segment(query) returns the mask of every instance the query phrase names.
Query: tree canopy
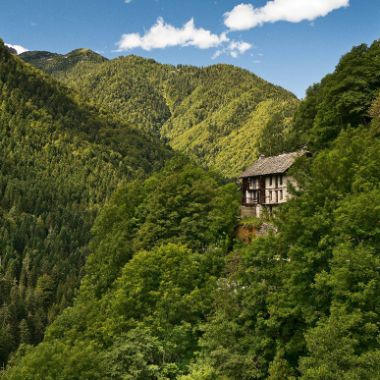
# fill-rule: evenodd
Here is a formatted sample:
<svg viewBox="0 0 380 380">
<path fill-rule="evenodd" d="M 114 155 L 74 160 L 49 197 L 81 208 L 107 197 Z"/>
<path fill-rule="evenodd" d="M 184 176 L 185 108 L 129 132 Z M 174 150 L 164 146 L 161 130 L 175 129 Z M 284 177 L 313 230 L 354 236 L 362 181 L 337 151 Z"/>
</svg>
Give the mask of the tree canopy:
<svg viewBox="0 0 380 380">
<path fill-rule="evenodd" d="M 287 149 L 286 138 L 289 132 L 291 119 L 299 102 L 294 95 L 280 87 L 273 85 L 245 70 L 229 65 L 216 65 L 204 68 L 185 66 L 162 65 L 152 60 L 134 56 L 129 56 L 102 62 L 96 53 L 91 54 L 87 51 L 77 50 L 63 57 L 58 55 L 53 56 L 36 52 L 25 53 L 20 56 L 78 91 L 87 100 L 95 103 L 104 113 L 113 115 L 135 127 L 152 132 L 168 141 L 173 148 L 199 158 L 199 162 L 229 177 L 235 177 L 257 157 L 260 152 L 271 154 L 281 153 Z"/>
<path fill-rule="evenodd" d="M 378 81 L 379 41 L 369 46 L 359 46 L 342 58 L 335 72 L 310 88 L 287 129 L 285 142 L 281 138 L 280 116 L 273 114 L 266 132 L 271 137 L 261 148 L 271 153 L 284 144 L 294 149 L 308 141 L 313 155 L 299 159 L 290 173 L 299 185 L 293 192 L 293 198 L 274 213 L 270 221 L 277 228 L 247 245 L 233 240 L 238 221 L 239 196 L 236 185 L 185 156 L 177 154 L 149 176 L 137 178 L 120 164 L 110 165 L 107 173 L 112 173 L 112 194 L 107 193 L 84 205 L 100 210 L 94 221 L 85 219 L 88 230 L 74 228 L 84 222 L 74 218 L 79 203 L 65 203 L 67 223 L 54 230 L 54 219 L 16 224 L 17 218 L 33 209 L 37 198 L 21 210 L 15 201 L 12 208 L 3 206 L 7 229 L 2 226 L 6 239 L 1 251 L 6 253 L 11 241 L 13 251 L 38 240 L 35 231 L 47 234 L 44 244 L 73 244 L 72 236 L 82 240 L 70 252 L 82 249 L 89 253 L 84 267 L 82 280 L 73 305 L 65 308 L 48 328 L 42 343 L 34 347 L 35 321 L 34 304 L 47 311 L 54 303 L 56 278 L 42 268 L 30 289 L 20 286 L 30 279 L 30 272 L 11 277 L 20 265 L 16 259 L 2 278 L 9 280 L 6 295 L 12 300 L 3 311 L 4 321 L 16 312 L 17 324 L 3 323 L 0 342 L 5 342 L 0 351 L 4 358 L 19 343 L 20 347 L 0 376 L 3 380 L 75 379 L 158 380 L 284 380 L 372 380 L 380 377 L 379 323 L 380 319 L 380 186 L 380 85 Z M 85 122 L 78 131 L 62 122 L 62 128 L 66 133 L 101 153 L 100 168 L 110 151 L 108 140 L 95 142 Z M 70 181 L 70 172 L 80 176 L 90 171 L 85 160 L 80 167 L 70 165 L 61 181 Z M 33 261 L 38 251 L 23 256 L 22 268 L 35 268 Z M 78 179 L 88 200 L 98 192 Z M 71 164 L 70 154 L 61 148 L 60 159 Z M 66 94 L 71 92 L 50 79 L 45 79 Z M 124 140 L 116 138 L 111 146 L 123 148 Z M 16 225 L 18 233 L 9 241 L 11 228 Z M 20 307 L 19 299 L 31 301 L 27 308 Z M 13 58 L 12 62 L 27 70 L 33 70 Z M 43 193 L 43 201 L 54 199 L 51 193 Z M 17 198 L 24 206 L 26 189 Z M 116 180 L 118 171 L 125 170 L 123 180 Z M 59 231 L 59 239 L 53 239 L 51 231 Z M 101 62 L 87 64 L 111 68 Z M 99 115 L 98 123 L 100 132 L 104 122 Z M 90 107 L 81 111 L 92 116 Z M 17 179 L 29 178 L 26 171 Z M 135 56 L 123 60 L 139 60 Z M 69 182 L 61 182 L 70 190 Z M 61 270 L 61 262 L 53 262 Z"/>
<path fill-rule="evenodd" d="M 90 231 L 97 212 L 121 180 L 144 175 L 159 167 L 170 152 L 158 139 L 110 119 L 101 118 L 95 109 L 87 105 L 75 93 L 9 53 L 0 41 L 0 283 L 0 362 L 4 363 L 19 343 L 37 343 L 42 339 L 45 328 L 72 300 L 79 281 L 81 270 L 88 252 L 87 246 L 91 235 Z"/>
</svg>

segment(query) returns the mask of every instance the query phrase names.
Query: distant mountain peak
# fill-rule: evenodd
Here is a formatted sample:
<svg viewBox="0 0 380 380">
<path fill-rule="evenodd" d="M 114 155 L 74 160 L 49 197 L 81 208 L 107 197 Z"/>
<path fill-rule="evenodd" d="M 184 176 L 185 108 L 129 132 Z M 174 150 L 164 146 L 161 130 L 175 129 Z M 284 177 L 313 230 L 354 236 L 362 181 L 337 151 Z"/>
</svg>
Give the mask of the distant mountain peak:
<svg viewBox="0 0 380 380">
<path fill-rule="evenodd" d="M 93 51 L 87 48 L 79 48 L 65 54 L 54 53 L 46 51 L 30 51 L 20 54 L 20 57 L 29 63 L 49 73 L 66 71 L 72 68 L 77 64 L 81 62 L 102 63 L 108 60 L 108 59 Z"/>
<path fill-rule="evenodd" d="M 88 48 L 80 48 L 73 50 L 68 53 L 67 52 L 64 56 L 68 57 L 81 56 L 92 57 L 101 61 L 107 61 L 108 59 L 104 57 L 100 54 Z"/>
</svg>

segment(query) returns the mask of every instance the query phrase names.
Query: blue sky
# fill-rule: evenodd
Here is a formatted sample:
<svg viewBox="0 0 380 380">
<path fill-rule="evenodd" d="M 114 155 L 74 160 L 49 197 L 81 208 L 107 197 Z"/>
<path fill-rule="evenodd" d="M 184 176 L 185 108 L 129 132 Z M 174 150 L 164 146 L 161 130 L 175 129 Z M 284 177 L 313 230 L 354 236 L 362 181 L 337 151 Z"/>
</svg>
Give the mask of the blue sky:
<svg viewBox="0 0 380 380">
<path fill-rule="evenodd" d="M 350 50 L 352 46 L 362 43 L 369 43 L 380 38 L 380 0 L 274 0 L 268 4 L 267 0 L 83 0 L 0 0 L 0 37 L 7 43 L 22 46 L 30 50 L 44 50 L 65 53 L 79 47 L 88 47 L 110 58 L 121 55 L 134 54 L 153 58 L 162 63 L 187 64 L 202 66 L 223 62 L 246 68 L 267 80 L 291 90 L 299 97 L 303 97 L 307 87 L 333 70 L 341 55 Z"/>
</svg>

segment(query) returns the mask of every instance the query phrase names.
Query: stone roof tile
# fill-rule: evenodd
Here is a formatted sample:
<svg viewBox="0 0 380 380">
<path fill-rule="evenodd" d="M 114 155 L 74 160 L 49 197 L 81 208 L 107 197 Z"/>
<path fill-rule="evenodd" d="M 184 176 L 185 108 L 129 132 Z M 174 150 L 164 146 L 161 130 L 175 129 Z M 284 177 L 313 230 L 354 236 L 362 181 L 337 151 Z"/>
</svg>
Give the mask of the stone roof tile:
<svg viewBox="0 0 380 380">
<path fill-rule="evenodd" d="M 306 151 L 300 151 L 294 152 L 281 154 L 277 156 L 265 157 L 260 157 L 253 165 L 249 167 L 241 174 L 240 178 L 248 177 L 265 175 L 274 174 L 280 174 L 286 172 L 294 163 L 297 158 L 306 154 Z"/>
</svg>

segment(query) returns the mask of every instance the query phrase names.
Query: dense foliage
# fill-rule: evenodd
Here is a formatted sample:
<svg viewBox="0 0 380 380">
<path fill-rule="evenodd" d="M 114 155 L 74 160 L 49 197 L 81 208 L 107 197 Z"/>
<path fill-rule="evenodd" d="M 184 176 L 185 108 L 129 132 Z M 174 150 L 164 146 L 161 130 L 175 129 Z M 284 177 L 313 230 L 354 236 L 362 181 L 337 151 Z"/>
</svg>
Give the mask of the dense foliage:
<svg viewBox="0 0 380 380">
<path fill-rule="evenodd" d="M 342 58 L 335 72 L 310 89 L 307 98 L 302 102 L 295 121 L 295 133 L 310 137 L 314 151 L 312 162 L 300 162 L 295 174 L 303 191 L 283 208 L 277 218 L 278 234 L 257 240 L 251 245 L 234 251 L 227 266 L 230 271 L 216 297 L 215 313 L 204 326 L 204 334 L 200 342 L 202 348 L 188 375 L 180 380 L 243 379 L 268 379 L 275 380 L 300 378 L 305 380 L 368 379 L 380 378 L 380 347 L 379 343 L 380 301 L 380 257 L 379 223 L 380 219 L 380 95 L 380 82 L 376 82 L 379 70 L 379 42 L 374 42 L 371 47 L 361 46 Z M 322 121 L 333 115 L 337 118 L 326 125 Z M 356 108 L 338 109 L 347 102 Z M 364 84 L 365 90 L 357 84 Z"/>
<path fill-rule="evenodd" d="M 376 40 L 371 46 L 363 44 L 354 48 L 347 54 L 343 56 L 333 73 L 327 76 L 319 83 L 309 88 L 306 99 L 301 104 L 295 117 L 294 144 L 302 145 L 306 143 L 315 150 L 325 147 L 337 137 L 342 130 L 368 124 L 370 120 L 368 110 L 379 91 L 380 85 L 380 41 Z"/>
<path fill-rule="evenodd" d="M 231 272 L 217 296 L 216 311 L 204 328 L 206 332 L 201 341 L 202 353 L 192 371 L 193 375 L 185 379 L 277 379 L 299 378 L 304 380 L 377 379 L 380 373 L 379 323 L 380 319 L 380 285 L 379 230 L 380 210 L 379 167 L 380 137 L 378 128 L 359 127 L 356 131 L 343 131 L 330 149 L 317 154 L 310 166 L 299 170 L 304 175 L 303 194 L 293 200 L 282 210 L 277 235 L 257 240 L 251 245 L 237 250 L 231 257 Z"/>
<path fill-rule="evenodd" d="M 212 308 L 214 291 L 217 286 L 217 277 L 223 269 L 224 255 L 232 237 L 238 209 L 238 193 L 235 185 L 221 185 L 217 179 L 185 159 L 181 158 L 168 162 L 163 171 L 144 181 L 138 181 L 121 186 L 100 214 L 94 226 L 93 252 L 89 257 L 82 285 L 74 307 L 66 309 L 50 328 L 45 341 L 34 350 L 27 346 L 23 346 L 14 361 L 19 363 L 19 367 L 9 374 L 10 378 L 21 379 L 61 378 L 100 379 L 139 379 L 174 378 L 185 370 L 198 346 L 201 325 Z M 26 352 L 31 352 L 25 357 L 20 357 Z"/>
<path fill-rule="evenodd" d="M 93 101 L 106 113 L 110 113 L 140 129 L 152 131 L 168 140 L 173 148 L 199 157 L 202 162 L 228 176 L 236 176 L 258 156 L 259 151 L 269 154 L 282 153 L 287 147 L 284 140 L 288 133 L 291 119 L 298 103 L 295 96 L 281 88 L 277 87 L 242 69 L 226 65 L 219 65 L 203 68 L 162 65 L 154 61 L 132 56 L 125 57 L 102 63 L 85 55 L 82 61 L 77 60 L 63 67 L 48 59 L 42 60 L 40 52 L 29 52 L 26 59 L 77 90 L 89 101 Z M 268 135 L 276 138 L 268 139 Z"/>
<path fill-rule="evenodd" d="M 93 221 L 99 208 L 116 187 L 121 179 L 134 177 L 150 171 L 161 162 L 167 153 L 155 137 L 145 135 L 122 124 L 101 119 L 95 110 L 79 102 L 77 96 L 53 80 L 9 53 L 0 41 L 0 254 L 0 363 L 4 362 L 19 343 L 36 343 L 41 340 L 46 326 L 72 300 L 87 251 L 87 246 Z"/>
<path fill-rule="evenodd" d="M 223 183 L 215 176 L 183 157 L 178 157 L 166 163 L 165 167 L 146 180 L 128 181 L 119 186 L 96 219 L 85 272 L 74 306 L 67 308 L 49 328 L 43 343 L 35 347 L 23 344 L 2 376 L 5 380 L 70 379 L 102 379 L 255 380 L 336 380 L 370 380 L 380 378 L 380 185 L 380 85 L 378 81 L 379 43 L 355 48 L 341 60 L 335 72 L 312 87 L 297 112 L 289 137 L 295 146 L 309 140 L 313 149 L 313 157 L 299 160 L 293 170 L 299 184 L 293 198 L 274 215 L 277 233 L 258 238 L 248 245 L 231 242 L 238 204 L 235 185 Z M 265 150 L 282 143 L 277 134 L 278 122 L 275 115 L 271 123 L 270 141 Z"/>
</svg>

